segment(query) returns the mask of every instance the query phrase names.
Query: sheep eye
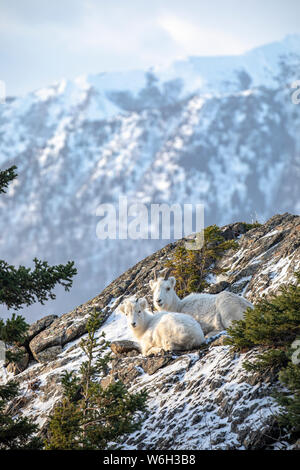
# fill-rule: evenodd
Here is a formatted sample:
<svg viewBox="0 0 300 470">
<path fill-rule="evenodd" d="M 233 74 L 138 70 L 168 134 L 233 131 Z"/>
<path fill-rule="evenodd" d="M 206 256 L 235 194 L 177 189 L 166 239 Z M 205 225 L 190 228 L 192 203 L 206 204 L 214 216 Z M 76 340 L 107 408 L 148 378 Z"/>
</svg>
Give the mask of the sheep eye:
<svg viewBox="0 0 300 470">
<path fill-rule="evenodd" d="M 170 289 L 170 287 L 166 287 L 168 288 L 165 290 L 169 291 Z"/>
<path fill-rule="evenodd" d="M 139 310 L 138 312 L 140 315 L 141 311 L 141 310 Z"/>
</svg>

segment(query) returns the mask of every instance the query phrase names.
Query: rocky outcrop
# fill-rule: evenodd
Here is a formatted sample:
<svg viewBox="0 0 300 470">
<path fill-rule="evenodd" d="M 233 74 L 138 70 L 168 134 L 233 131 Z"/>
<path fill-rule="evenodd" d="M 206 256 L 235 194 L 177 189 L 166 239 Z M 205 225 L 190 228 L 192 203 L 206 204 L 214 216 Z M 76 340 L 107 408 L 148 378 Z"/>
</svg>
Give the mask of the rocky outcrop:
<svg viewBox="0 0 300 470">
<path fill-rule="evenodd" d="M 293 273 L 300 269 L 300 217 L 289 214 L 275 215 L 264 224 L 245 233 L 239 240 L 239 249 L 237 252 L 228 254 L 220 261 L 219 265 L 224 268 L 228 268 L 227 276 L 226 280 L 229 284 L 228 290 L 243 295 L 253 303 L 263 295 L 267 296 L 273 292 L 276 292 L 282 283 L 290 282 L 293 277 Z"/>
<path fill-rule="evenodd" d="M 36 336 L 41 332 L 50 326 L 58 316 L 56 315 L 48 315 L 39 320 L 32 324 L 30 326 L 27 332 L 27 341 L 28 343 Z"/>
<path fill-rule="evenodd" d="M 148 283 L 156 270 L 160 270 L 181 240 L 170 244 L 137 264 L 113 282 L 98 296 L 59 318 L 47 317 L 31 327 L 31 336 L 26 351 L 30 353 L 29 364 L 19 370 L 16 379 L 20 384 L 23 395 L 21 402 L 15 403 L 16 411 L 37 417 L 42 429 L 46 429 L 48 414 L 62 396 L 61 375 L 65 369 L 78 370 L 84 357 L 79 346 L 80 338 L 85 335 L 88 315 L 95 308 L 103 313 L 103 323 L 97 334 L 105 332 L 107 340 L 111 341 L 112 358 L 107 375 L 101 379 L 104 387 L 117 380 L 122 380 L 133 392 L 145 388 L 149 393 L 148 405 L 149 413 L 140 431 L 133 434 L 123 442 L 126 449 L 258 449 L 284 445 L 280 440 L 273 417 L 277 409 L 272 393 L 277 384 L 275 375 L 269 374 L 265 376 L 249 374 L 243 367 L 243 362 L 252 358 L 258 352 L 254 350 L 245 354 L 233 354 L 229 347 L 224 344 L 224 335 L 207 339 L 206 345 L 197 350 L 150 357 L 143 357 L 132 337 L 123 315 L 117 313 L 117 307 L 125 297 L 131 295 L 146 296 L 151 306 L 152 301 Z M 217 292 L 225 289 L 242 294 L 254 302 L 263 295 L 269 295 L 278 290 L 281 284 L 293 281 L 293 272 L 300 269 L 300 217 L 287 214 L 275 216 L 264 224 L 247 231 L 244 223 L 232 224 L 222 228 L 228 239 L 235 239 L 238 243 L 238 250 L 227 252 L 219 262 L 220 266 L 227 269 L 226 280 L 216 278 L 209 290 Z"/>
<path fill-rule="evenodd" d="M 87 317 L 84 310 L 80 311 L 80 309 L 76 309 L 72 312 L 54 320 L 48 327 L 35 336 L 29 343 L 29 347 L 35 359 L 40 362 L 47 362 L 57 356 L 62 350 L 62 346 L 71 341 L 83 335 L 86 331 L 86 325 Z M 47 353 L 50 349 L 51 351 Z"/>
<path fill-rule="evenodd" d="M 272 377 L 249 376 L 242 365 L 244 360 L 251 360 L 257 352 L 252 352 L 245 355 L 234 355 L 228 346 L 209 348 L 205 353 L 197 351 L 174 358 L 167 364 L 152 375 L 142 370 L 133 380 L 134 391 L 146 387 L 149 397 L 150 415 L 144 423 L 142 429 L 125 440 L 126 448 L 169 450 L 170 449 L 197 449 L 201 450 L 216 449 L 261 449 L 278 441 L 273 413 L 277 410 L 271 395 L 273 386 Z M 142 365 L 137 361 L 138 367 L 143 369 Z M 120 364 L 120 371 L 125 366 Z"/>
<path fill-rule="evenodd" d="M 22 353 L 22 357 L 18 360 L 14 362 L 9 363 L 7 366 L 7 371 L 12 373 L 16 375 L 25 370 L 29 364 L 30 356 L 27 350 L 24 346 L 22 346 L 18 348 L 14 348 L 10 351 L 13 353 Z"/>
<path fill-rule="evenodd" d="M 263 294 L 267 295 L 276 291 L 281 283 L 288 282 L 292 277 L 294 271 L 300 268 L 300 217 L 287 214 L 275 216 L 262 225 L 247 231 L 247 226 L 243 223 L 230 224 L 222 228 L 222 232 L 226 240 L 234 239 L 239 243 L 238 251 L 231 250 L 219 262 L 220 267 L 228 269 L 224 279 L 211 284 L 208 291 L 214 294 L 226 290 L 242 294 L 253 303 Z M 50 361 L 62 351 L 63 346 L 84 334 L 86 330 L 86 322 L 89 312 L 94 308 L 102 311 L 104 321 L 111 312 L 110 303 L 114 298 L 114 309 L 127 296 L 137 293 L 147 297 L 149 303 L 153 309 L 151 294 L 147 284 L 153 278 L 154 272 L 164 268 L 164 264 L 179 243 L 184 241 L 178 241 L 167 246 L 143 260 L 127 271 L 109 285 L 101 294 L 85 304 L 58 318 L 54 315 L 50 315 L 34 323 L 29 330 L 29 348 L 34 359 L 40 362 Z"/>
</svg>

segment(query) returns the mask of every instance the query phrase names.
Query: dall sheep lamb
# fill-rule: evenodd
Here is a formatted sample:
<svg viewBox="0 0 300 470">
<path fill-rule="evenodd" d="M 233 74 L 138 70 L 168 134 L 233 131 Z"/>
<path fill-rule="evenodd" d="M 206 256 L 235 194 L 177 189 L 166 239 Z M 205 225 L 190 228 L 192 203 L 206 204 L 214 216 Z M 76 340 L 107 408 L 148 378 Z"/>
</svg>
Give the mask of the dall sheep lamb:
<svg viewBox="0 0 300 470">
<path fill-rule="evenodd" d="M 162 350 L 166 351 L 181 350 L 187 350 L 195 348 L 201 345 L 205 340 L 203 332 L 198 322 L 191 317 L 183 314 L 171 312 L 166 312 L 162 311 L 154 315 L 146 310 L 148 306 L 147 301 L 144 297 L 139 299 L 126 299 L 119 307 L 119 311 L 126 315 L 128 323 L 135 337 L 138 341 L 143 355 L 159 354 Z"/>
<path fill-rule="evenodd" d="M 150 281 L 150 287 L 153 293 L 153 301 L 155 308 L 159 311 L 163 310 L 184 313 L 190 315 L 199 322 L 205 335 L 209 333 L 225 330 L 231 325 L 233 320 L 239 320 L 243 318 L 244 311 L 249 307 L 253 308 L 252 304 L 242 297 L 230 292 L 224 291 L 218 294 L 196 293 L 191 294 L 182 299 L 178 297 L 175 291 L 176 279 L 173 277 L 168 277 L 169 272 L 167 271 L 164 276 L 157 279 L 155 274 L 155 279 Z"/>
</svg>

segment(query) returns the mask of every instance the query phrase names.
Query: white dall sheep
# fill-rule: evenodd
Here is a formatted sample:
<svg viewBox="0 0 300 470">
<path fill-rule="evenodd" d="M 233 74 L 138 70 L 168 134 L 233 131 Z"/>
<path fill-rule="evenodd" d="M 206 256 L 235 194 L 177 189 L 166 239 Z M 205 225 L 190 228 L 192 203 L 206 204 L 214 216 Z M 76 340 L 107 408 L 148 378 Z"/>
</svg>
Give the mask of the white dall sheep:
<svg viewBox="0 0 300 470">
<path fill-rule="evenodd" d="M 150 287 L 153 293 L 153 301 L 157 310 L 163 310 L 184 313 L 190 315 L 199 322 L 205 335 L 209 333 L 225 330 L 230 326 L 233 320 L 239 320 L 243 318 L 244 311 L 249 307 L 254 308 L 252 304 L 242 297 L 230 292 L 224 291 L 218 294 L 197 293 L 193 293 L 182 299 L 178 297 L 175 291 L 176 279 L 173 277 L 168 277 L 168 271 L 164 276 L 150 281 Z"/>
<path fill-rule="evenodd" d="M 205 341 L 203 332 L 200 325 L 191 317 L 183 314 L 171 312 L 160 312 L 154 315 L 146 310 L 148 306 L 147 301 L 144 297 L 139 299 L 128 299 L 119 306 L 119 310 L 126 315 L 128 323 L 132 330 L 133 334 L 140 344 L 143 355 L 158 354 L 163 350 L 165 351 L 182 350 L 187 350 L 195 348 L 199 346 Z"/>
</svg>

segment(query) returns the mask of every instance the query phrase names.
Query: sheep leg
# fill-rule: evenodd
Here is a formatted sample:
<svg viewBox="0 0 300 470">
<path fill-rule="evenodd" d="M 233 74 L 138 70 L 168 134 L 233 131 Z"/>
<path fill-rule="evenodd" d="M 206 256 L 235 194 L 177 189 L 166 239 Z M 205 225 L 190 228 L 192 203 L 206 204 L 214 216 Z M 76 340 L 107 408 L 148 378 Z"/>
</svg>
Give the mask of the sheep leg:
<svg viewBox="0 0 300 470">
<path fill-rule="evenodd" d="M 176 344 L 175 346 L 174 342 L 167 340 L 165 340 L 163 344 L 163 351 L 168 352 L 170 352 L 174 350 L 175 349 L 178 349 L 178 347 L 176 348 Z"/>
<path fill-rule="evenodd" d="M 148 356 L 153 355 L 162 355 L 164 351 L 162 348 L 156 347 L 150 347 L 146 352 L 144 355 Z"/>
<path fill-rule="evenodd" d="M 214 327 L 215 327 L 213 331 L 215 330 L 220 331 L 222 331 L 226 329 L 222 321 L 222 317 L 221 313 L 217 311 L 215 317 L 214 323 Z"/>
</svg>

